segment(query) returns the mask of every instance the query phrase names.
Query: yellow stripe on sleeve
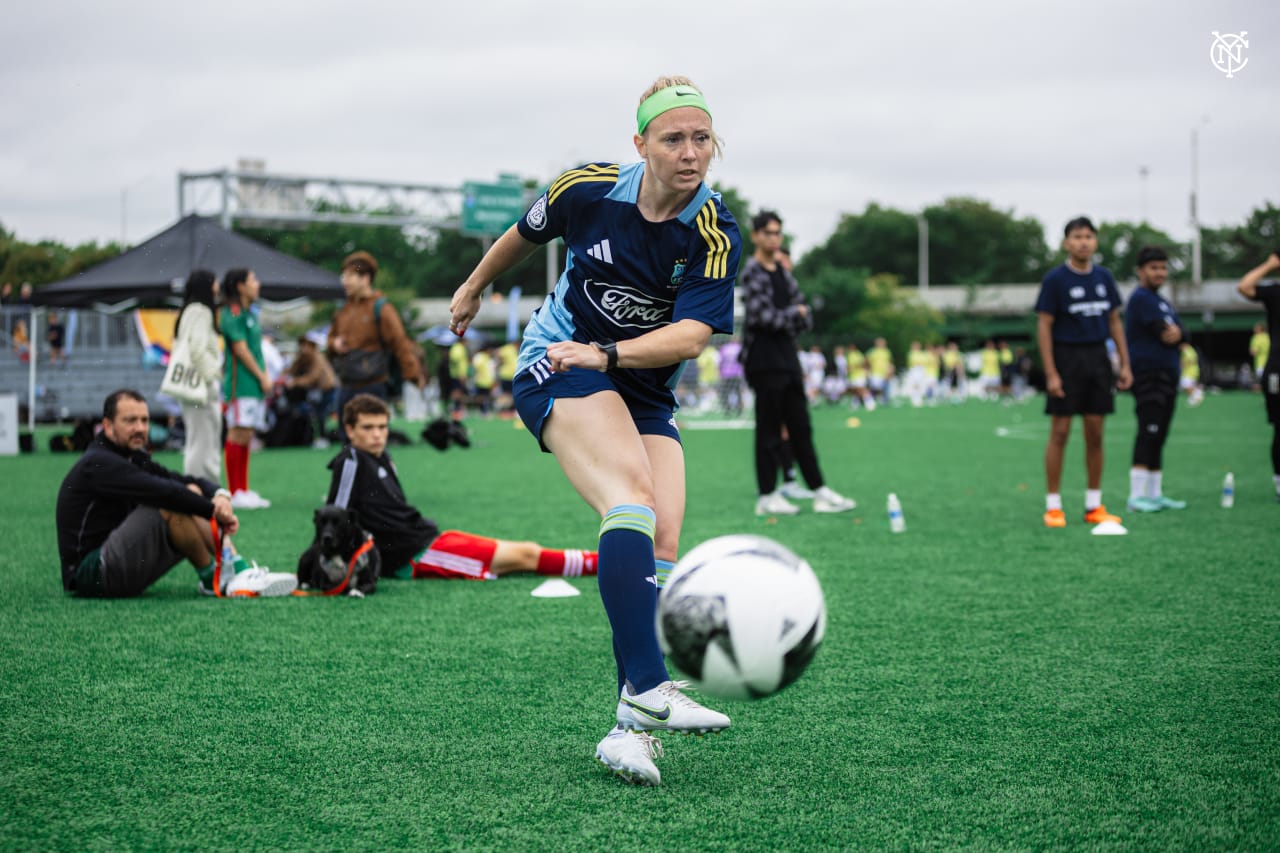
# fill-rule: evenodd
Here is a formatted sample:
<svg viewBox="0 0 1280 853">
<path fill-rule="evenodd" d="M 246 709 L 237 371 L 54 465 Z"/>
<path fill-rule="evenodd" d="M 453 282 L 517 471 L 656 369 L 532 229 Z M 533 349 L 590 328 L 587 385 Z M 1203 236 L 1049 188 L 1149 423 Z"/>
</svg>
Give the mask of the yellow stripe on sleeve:
<svg viewBox="0 0 1280 853">
<path fill-rule="evenodd" d="M 618 165 L 600 166 L 592 164 L 582 168 L 568 171 L 562 175 L 553 183 L 548 191 L 548 204 L 554 203 L 557 198 L 565 191 L 578 183 L 591 182 L 614 182 L 618 180 L 619 169 Z"/>
<path fill-rule="evenodd" d="M 704 270 L 704 276 L 709 279 L 722 278 L 727 274 L 727 263 L 730 252 L 729 239 L 718 223 L 718 214 L 713 200 L 709 200 L 698 212 L 696 219 L 698 229 L 708 247 L 707 261 Z"/>
</svg>

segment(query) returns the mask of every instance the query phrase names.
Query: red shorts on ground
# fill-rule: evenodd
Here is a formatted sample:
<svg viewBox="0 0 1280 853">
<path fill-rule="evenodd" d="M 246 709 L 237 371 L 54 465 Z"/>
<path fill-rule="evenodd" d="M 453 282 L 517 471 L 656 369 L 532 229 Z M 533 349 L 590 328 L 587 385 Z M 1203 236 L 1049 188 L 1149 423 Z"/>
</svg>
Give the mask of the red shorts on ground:
<svg viewBox="0 0 1280 853">
<path fill-rule="evenodd" d="M 422 552 L 411 561 L 414 579 L 433 577 L 452 579 L 491 580 L 498 577 L 489 570 L 497 548 L 497 540 L 453 530 L 443 532 Z"/>
</svg>

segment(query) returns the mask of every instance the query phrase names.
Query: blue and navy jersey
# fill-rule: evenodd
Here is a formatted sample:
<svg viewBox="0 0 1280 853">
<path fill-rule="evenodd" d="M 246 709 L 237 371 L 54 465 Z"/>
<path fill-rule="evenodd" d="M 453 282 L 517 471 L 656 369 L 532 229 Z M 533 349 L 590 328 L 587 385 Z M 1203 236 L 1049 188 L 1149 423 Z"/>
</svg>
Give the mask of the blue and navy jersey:
<svg viewBox="0 0 1280 853">
<path fill-rule="evenodd" d="M 1122 304 L 1113 276 L 1106 268 L 1094 265 L 1088 273 L 1079 273 L 1064 263 L 1050 271 L 1044 278 L 1035 307 L 1036 311 L 1054 315 L 1052 337 L 1055 342 L 1073 344 L 1103 343 L 1110 337 L 1109 314 Z"/>
<path fill-rule="evenodd" d="M 567 246 L 566 270 L 526 328 L 516 372 L 525 371 L 544 357 L 548 344 L 569 340 L 584 343 L 627 340 L 686 318 L 700 321 L 719 334 L 733 332 L 733 290 L 742 249 L 737 225 L 719 195 L 703 184 L 687 207 L 674 219 L 652 223 L 642 216 L 636 204 L 645 164 L 624 165 L 593 163 L 563 173 L 516 224 L 522 238 L 542 245 L 560 236 Z M 682 364 L 659 368 L 615 370 L 612 375 L 620 394 L 664 405 L 674 404 L 674 389 Z"/>
<path fill-rule="evenodd" d="M 1125 330 L 1132 370 L 1136 373 L 1147 371 L 1166 371 L 1180 375 L 1180 355 L 1179 344 L 1166 344 L 1159 338 L 1166 324 L 1184 328 L 1173 306 L 1156 291 L 1139 285 L 1131 295 L 1125 311 Z"/>
</svg>

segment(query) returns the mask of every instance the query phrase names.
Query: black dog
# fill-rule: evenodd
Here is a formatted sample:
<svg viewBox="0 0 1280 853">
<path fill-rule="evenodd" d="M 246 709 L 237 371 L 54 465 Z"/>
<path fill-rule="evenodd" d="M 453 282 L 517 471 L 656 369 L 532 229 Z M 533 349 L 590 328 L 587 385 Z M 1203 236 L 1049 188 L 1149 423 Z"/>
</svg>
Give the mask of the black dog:
<svg viewBox="0 0 1280 853">
<path fill-rule="evenodd" d="M 344 594 L 359 597 L 374 593 L 380 572 L 380 558 L 370 536 L 360 527 L 356 513 L 328 503 L 314 512 L 315 539 L 299 559 L 297 574 L 300 589 L 331 595 Z"/>
<path fill-rule="evenodd" d="M 465 428 L 461 423 L 443 418 L 438 418 L 427 425 L 421 434 L 424 441 L 430 444 L 440 451 L 445 451 L 451 443 L 468 449 L 471 445 L 469 437 Z"/>
</svg>

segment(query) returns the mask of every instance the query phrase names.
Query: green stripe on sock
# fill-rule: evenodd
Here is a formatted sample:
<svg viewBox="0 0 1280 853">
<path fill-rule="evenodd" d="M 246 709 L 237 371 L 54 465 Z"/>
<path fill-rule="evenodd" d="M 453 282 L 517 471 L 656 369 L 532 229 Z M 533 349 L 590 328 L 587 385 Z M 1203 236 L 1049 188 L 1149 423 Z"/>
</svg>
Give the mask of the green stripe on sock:
<svg viewBox="0 0 1280 853">
<path fill-rule="evenodd" d="M 620 529 L 629 530 L 640 533 L 652 539 L 655 533 L 656 521 L 655 515 L 652 509 L 638 505 L 620 505 L 609 510 L 605 515 L 600 526 L 599 533 L 602 537 L 608 531 Z"/>
</svg>

